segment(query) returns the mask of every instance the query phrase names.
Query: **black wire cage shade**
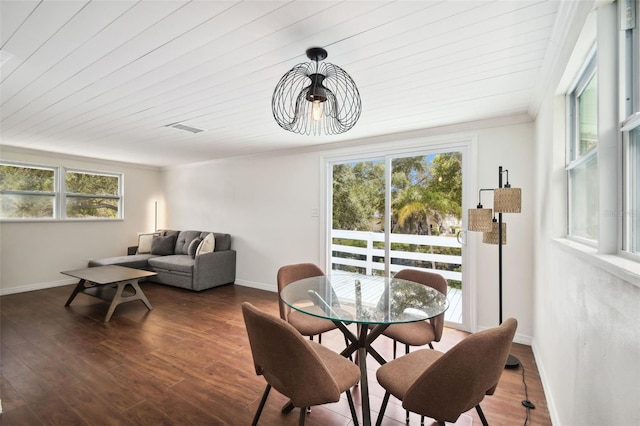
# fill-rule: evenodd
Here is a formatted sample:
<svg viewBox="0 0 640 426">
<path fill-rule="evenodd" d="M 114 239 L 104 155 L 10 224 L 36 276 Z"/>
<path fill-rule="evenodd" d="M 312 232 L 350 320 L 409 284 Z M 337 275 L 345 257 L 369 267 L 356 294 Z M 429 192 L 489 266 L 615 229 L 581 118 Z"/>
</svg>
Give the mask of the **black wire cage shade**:
<svg viewBox="0 0 640 426">
<path fill-rule="evenodd" d="M 295 66 L 282 77 L 276 86 L 272 98 L 272 109 L 275 120 L 283 129 L 296 133 L 310 135 L 331 135 L 343 133 L 353 128 L 360 116 L 362 107 L 360 95 L 355 83 L 346 71 L 334 64 L 322 62 L 327 56 L 326 50 L 317 47 L 306 50 L 307 57 L 313 62 L 301 63 Z"/>
</svg>

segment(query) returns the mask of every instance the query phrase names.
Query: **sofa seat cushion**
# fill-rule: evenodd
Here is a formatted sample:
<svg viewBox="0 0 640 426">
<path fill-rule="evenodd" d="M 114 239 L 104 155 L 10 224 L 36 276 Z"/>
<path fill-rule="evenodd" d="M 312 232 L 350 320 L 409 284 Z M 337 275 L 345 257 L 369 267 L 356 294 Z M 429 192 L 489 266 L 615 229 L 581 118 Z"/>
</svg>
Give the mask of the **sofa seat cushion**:
<svg viewBox="0 0 640 426">
<path fill-rule="evenodd" d="M 149 264 L 152 268 L 156 268 L 170 271 L 174 271 L 187 273 L 191 274 L 196 260 L 187 255 L 169 255 L 165 256 L 155 257 L 149 260 Z"/>
<path fill-rule="evenodd" d="M 88 266 L 90 267 L 112 265 L 116 265 L 120 266 L 133 268 L 138 269 L 148 269 L 148 260 L 158 257 L 151 254 L 135 254 L 137 255 L 122 256 L 107 258 L 93 260 L 89 261 Z"/>
</svg>

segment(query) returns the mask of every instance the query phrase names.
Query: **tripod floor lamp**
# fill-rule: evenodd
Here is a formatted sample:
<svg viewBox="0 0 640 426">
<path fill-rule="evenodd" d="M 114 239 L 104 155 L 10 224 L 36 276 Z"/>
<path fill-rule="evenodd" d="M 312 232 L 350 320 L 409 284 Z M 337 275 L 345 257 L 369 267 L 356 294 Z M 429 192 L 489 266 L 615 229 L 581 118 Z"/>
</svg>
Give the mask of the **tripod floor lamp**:
<svg viewBox="0 0 640 426">
<path fill-rule="evenodd" d="M 503 170 L 502 165 L 498 169 L 498 187 L 491 189 L 480 189 L 477 208 L 468 210 L 468 230 L 473 231 L 483 232 L 483 243 L 498 245 L 498 273 L 499 295 L 499 325 L 503 322 L 502 305 L 503 307 L 502 290 L 503 281 L 502 272 L 503 265 L 502 252 L 502 246 L 506 244 L 507 240 L 507 228 L 502 217 L 503 213 L 521 213 L 521 188 L 511 188 L 508 176 L 508 170 Z M 493 191 L 494 195 L 494 201 L 493 210 L 484 208 L 481 203 L 481 195 L 483 191 Z M 515 368 L 519 366 L 519 360 L 510 354 L 505 367 L 508 368 Z M 503 186 L 503 175 L 506 174 L 506 182 Z"/>
</svg>

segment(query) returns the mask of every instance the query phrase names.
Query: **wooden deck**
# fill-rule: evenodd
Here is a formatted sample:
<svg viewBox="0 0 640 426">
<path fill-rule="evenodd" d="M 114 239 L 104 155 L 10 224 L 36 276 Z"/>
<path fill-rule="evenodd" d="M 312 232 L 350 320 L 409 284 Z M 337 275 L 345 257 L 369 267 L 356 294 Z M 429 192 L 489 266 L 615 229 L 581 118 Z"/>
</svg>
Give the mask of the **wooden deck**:
<svg viewBox="0 0 640 426">
<path fill-rule="evenodd" d="M 447 294 L 447 298 L 449 302 L 449 307 L 445 313 L 445 321 L 447 322 L 459 324 L 462 323 L 462 290 L 452 288 L 448 288 Z"/>
</svg>

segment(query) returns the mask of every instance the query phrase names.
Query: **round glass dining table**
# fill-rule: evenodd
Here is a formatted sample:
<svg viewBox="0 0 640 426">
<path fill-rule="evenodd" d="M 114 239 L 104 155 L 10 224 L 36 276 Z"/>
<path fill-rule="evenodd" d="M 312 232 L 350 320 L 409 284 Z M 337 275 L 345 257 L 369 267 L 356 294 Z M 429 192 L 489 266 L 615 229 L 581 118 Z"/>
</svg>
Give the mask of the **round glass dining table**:
<svg viewBox="0 0 640 426">
<path fill-rule="evenodd" d="M 361 372 L 361 391 L 363 415 L 363 424 L 370 425 L 370 408 L 369 403 L 366 362 L 367 354 L 371 355 L 381 365 L 387 361 L 370 345 L 389 325 L 421 321 L 437 316 L 445 312 L 448 307 L 448 301 L 445 295 L 432 288 L 419 283 L 401 279 L 345 273 L 334 273 L 328 276 L 321 276 L 302 279 L 291 283 L 281 290 L 280 297 L 291 308 L 306 314 L 332 320 L 351 343 L 340 353 L 347 358 L 357 351 L 359 365 Z M 348 329 L 349 324 L 357 324 L 357 334 Z"/>
</svg>

